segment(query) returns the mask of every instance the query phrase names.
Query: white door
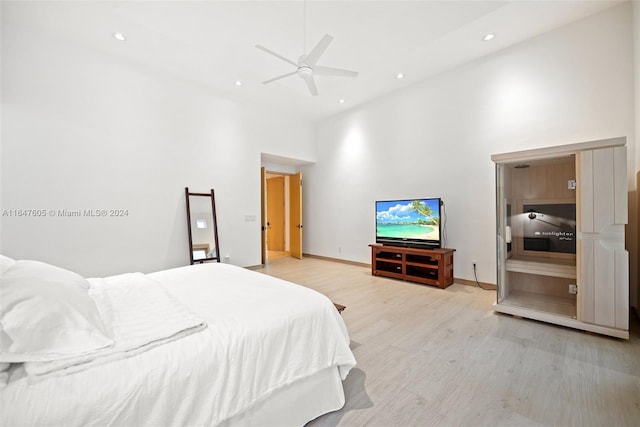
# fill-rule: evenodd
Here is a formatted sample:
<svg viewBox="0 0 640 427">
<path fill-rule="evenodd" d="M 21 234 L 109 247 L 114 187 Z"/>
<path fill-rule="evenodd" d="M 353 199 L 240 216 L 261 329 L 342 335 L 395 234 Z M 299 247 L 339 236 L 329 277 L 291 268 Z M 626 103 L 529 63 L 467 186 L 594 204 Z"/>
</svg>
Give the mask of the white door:
<svg viewBox="0 0 640 427">
<path fill-rule="evenodd" d="M 581 151 L 578 160 L 578 272 L 579 296 L 578 319 L 585 322 L 619 329 L 628 330 L 629 302 L 629 284 L 628 253 L 625 248 L 624 229 L 627 220 L 627 178 L 626 147 L 611 147 L 601 149 Z"/>
</svg>

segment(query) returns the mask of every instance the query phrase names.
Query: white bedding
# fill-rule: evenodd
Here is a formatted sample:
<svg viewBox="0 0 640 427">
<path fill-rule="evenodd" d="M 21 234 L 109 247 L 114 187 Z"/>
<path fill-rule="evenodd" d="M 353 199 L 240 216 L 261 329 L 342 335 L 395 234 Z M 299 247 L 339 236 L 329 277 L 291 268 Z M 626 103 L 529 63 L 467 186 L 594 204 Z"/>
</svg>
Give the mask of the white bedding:
<svg viewBox="0 0 640 427">
<path fill-rule="evenodd" d="M 110 335 L 114 337 L 114 345 L 95 352 L 48 362 L 27 362 L 24 366 L 30 381 L 40 381 L 51 376 L 59 376 L 82 371 L 101 364 L 133 356 L 157 346 L 200 331 L 206 327 L 206 323 L 194 314 L 183 304 L 178 302 L 157 282 L 140 273 L 130 273 L 106 278 L 90 279 L 91 287 L 89 293 L 95 301 L 104 322 L 110 330 Z"/>
<path fill-rule="evenodd" d="M 83 425 L 153 425 L 158 426 L 199 425 L 214 426 L 252 410 L 289 385 L 332 368 L 337 369 L 343 380 L 356 362 L 349 348 L 349 337 L 344 323 L 332 304 L 326 297 L 312 290 L 274 278 L 229 265 L 213 263 L 197 265 L 158 272 L 145 276 L 156 281 L 174 297 L 209 326 L 204 330 L 155 347 L 129 358 L 114 361 L 66 376 L 50 378 L 32 384 L 25 378 L 12 377 L 6 387 L 0 391 L 0 425 Z"/>
</svg>

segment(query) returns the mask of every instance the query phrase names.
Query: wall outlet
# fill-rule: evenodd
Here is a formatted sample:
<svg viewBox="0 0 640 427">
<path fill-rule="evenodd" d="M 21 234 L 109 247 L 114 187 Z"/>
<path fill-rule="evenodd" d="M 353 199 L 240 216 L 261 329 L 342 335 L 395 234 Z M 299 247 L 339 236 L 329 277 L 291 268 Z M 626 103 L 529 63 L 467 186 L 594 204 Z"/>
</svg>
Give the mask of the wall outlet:
<svg viewBox="0 0 640 427">
<path fill-rule="evenodd" d="M 342 249 L 339 245 L 338 250 L 339 255 L 341 252 L 342 254 Z"/>
<path fill-rule="evenodd" d="M 230 255 L 226 254 L 228 255 L 225 255 L 224 260 L 225 263 L 230 263 Z"/>
<path fill-rule="evenodd" d="M 569 284 L 568 288 L 568 292 L 571 294 L 577 294 L 577 285 L 573 284 Z"/>
<path fill-rule="evenodd" d="M 477 266 L 477 262 L 478 261 L 474 260 L 472 262 L 473 267 L 476 268 Z"/>
</svg>

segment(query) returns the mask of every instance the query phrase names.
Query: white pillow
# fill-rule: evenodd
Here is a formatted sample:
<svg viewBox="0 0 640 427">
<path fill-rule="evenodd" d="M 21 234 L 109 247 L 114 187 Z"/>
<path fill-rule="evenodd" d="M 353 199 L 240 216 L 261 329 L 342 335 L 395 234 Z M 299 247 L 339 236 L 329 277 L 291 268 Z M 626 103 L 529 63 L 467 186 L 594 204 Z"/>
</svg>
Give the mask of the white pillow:
<svg viewBox="0 0 640 427">
<path fill-rule="evenodd" d="M 9 377 L 9 373 L 8 371 L 11 365 L 12 364 L 6 363 L 0 363 L 0 388 L 4 388 L 7 384 Z"/>
<path fill-rule="evenodd" d="M 89 353 L 113 345 L 112 337 L 103 323 L 94 301 L 88 294 L 89 282 L 76 273 L 37 261 L 16 261 L 15 265 L 5 272 L 0 278 L 0 362 L 51 361 Z"/>
<path fill-rule="evenodd" d="M 0 255 L 0 275 L 2 275 L 9 269 L 15 265 L 16 261 L 10 258 L 3 255 Z"/>
</svg>

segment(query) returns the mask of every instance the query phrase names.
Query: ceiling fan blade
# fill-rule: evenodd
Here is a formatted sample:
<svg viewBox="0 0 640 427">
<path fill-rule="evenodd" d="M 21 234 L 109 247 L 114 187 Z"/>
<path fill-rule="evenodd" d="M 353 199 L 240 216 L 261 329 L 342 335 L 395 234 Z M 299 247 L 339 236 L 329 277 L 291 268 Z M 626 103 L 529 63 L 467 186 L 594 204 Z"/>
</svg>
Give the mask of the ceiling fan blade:
<svg viewBox="0 0 640 427">
<path fill-rule="evenodd" d="M 289 73 L 273 78 L 270 79 L 263 82 L 261 83 L 263 84 L 267 84 L 280 79 L 293 75 L 297 74 L 297 69 L 296 71 Z"/>
<path fill-rule="evenodd" d="M 349 70 L 330 67 L 322 66 L 313 66 L 313 72 L 315 75 L 330 76 L 355 77 L 357 78 L 358 72 Z"/>
<path fill-rule="evenodd" d="M 318 93 L 313 76 L 309 74 L 310 75 L 301 75 L 302 78 L 305 82 L 312 96 L 316 96 L 319 94 Z"/>
<path fill-rule="evenodd" d="M 296 67 L 300 66 L 299 65 L 291 60 L 275 52 L 260 45 L 256 45 L 255 47 L 278 58 L 291 64 L 295 66 Z"/>
<path fill-rule="evenodd" d="M 303 62 L 310 66 L 314 66 L 316 64 L 320 57 L 325 51 L 333 39 L 332 35 L 326 34 L 323 37 L 313 49 L 306 57 Z"/>
</svg>

